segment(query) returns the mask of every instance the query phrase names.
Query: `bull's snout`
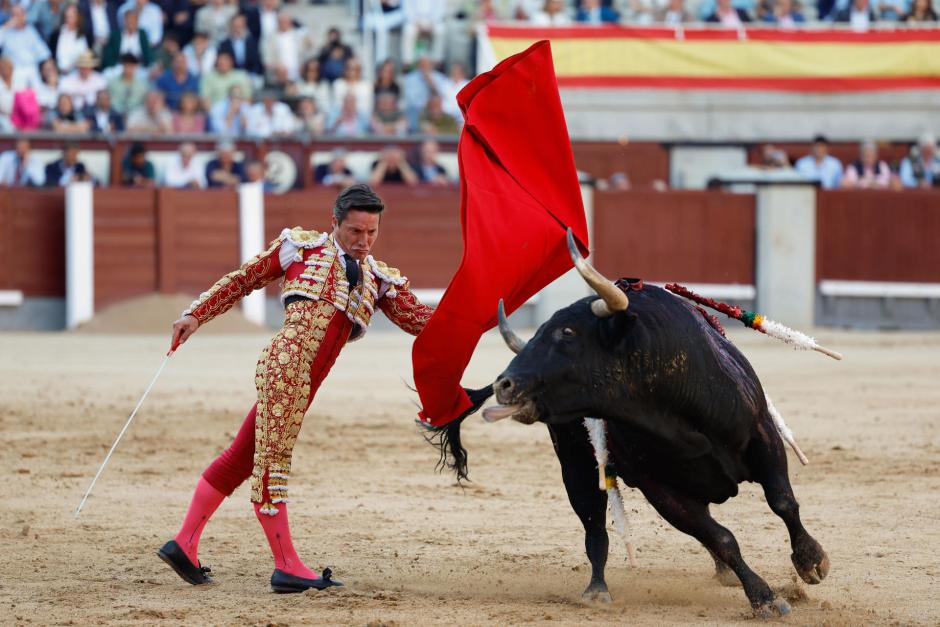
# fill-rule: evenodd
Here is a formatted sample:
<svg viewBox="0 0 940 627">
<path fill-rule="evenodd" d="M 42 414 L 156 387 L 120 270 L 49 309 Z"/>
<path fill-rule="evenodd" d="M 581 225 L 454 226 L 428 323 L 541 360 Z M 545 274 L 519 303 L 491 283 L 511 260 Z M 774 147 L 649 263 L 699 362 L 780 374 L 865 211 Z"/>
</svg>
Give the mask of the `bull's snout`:
<svg viewBox="0 0 940 627">
<path fill-rule="evenodd" d="M 505 403 L 512 402 L 515 390 L 515 383 L 511 378 L 501 374 L 494 383 L 494 389 L 497 400 L 501 403 Z"/>
</svg>

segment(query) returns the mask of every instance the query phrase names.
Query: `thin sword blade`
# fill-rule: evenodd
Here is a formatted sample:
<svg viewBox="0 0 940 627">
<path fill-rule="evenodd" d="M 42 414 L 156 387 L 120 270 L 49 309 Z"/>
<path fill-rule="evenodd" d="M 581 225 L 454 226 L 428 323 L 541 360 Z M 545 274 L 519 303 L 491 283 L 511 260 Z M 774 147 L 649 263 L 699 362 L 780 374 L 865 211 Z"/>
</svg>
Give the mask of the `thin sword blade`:
<svg viewBox="0 0 940 627">
<path fill-rule="evenodd" d="M 169 359 L 172 355 L 174 351 L 170 351 L 164 359 L 153 378 L 115 440 L 99 468 L 94 478 L 89 486 L 75 512 L 74 517 L 78 517 L 86 501 L 120 441 L 132 422 L 138 411 L 165 367 Z"/>
</svg>

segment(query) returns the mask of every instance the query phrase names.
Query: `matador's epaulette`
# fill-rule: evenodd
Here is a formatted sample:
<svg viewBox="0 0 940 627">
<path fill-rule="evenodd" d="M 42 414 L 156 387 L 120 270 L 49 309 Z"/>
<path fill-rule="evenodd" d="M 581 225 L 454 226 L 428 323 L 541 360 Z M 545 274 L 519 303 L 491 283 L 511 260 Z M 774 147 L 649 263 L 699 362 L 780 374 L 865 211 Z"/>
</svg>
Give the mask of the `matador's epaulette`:
<svg viewBox="0 0 940 627">
<path fill-rule="evenodd" d="M 327 240 L 328 234 L 324 232 L 320 232 L 313 230 L 306 230 L 299 226 L 289 229 L 285 228 L 281 233 L 280 238 L 289 241 L 298 248 L 303 248 L 307 249 L 322 246 Z"/>
</svg>

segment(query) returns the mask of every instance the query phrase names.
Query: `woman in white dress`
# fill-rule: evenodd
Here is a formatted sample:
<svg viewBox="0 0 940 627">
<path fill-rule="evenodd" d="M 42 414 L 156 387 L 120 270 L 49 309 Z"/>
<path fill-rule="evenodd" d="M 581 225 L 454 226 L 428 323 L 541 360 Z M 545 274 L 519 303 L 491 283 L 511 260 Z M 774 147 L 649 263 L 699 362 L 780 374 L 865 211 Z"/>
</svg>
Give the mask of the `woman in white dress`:
<svg viewBox="0 0 940 627">
<path fill-rule="evenodd" d="M 53 37 L 52 50 L 55 56 L 56 63 L 62 72 L 67 73 L 72 71 L 80 55 L 90 49 L 88 34 L 84 26 L 80 11 L 76 4 L 68 4 L 63 12 L 61 26 Z"/>
<path fill-rule="evenodd" d="M 333 91 L 332 98 L 334 111 L 339 111 L 347 94 L 352 94 L 356 97 L 357 110 L 369 116 L 373 110 L 374 90 L 372 83 L 363 79 L 361 62 L 355 57 L 347 61 L 343 76 L 333 82 Z"/>
</svg>

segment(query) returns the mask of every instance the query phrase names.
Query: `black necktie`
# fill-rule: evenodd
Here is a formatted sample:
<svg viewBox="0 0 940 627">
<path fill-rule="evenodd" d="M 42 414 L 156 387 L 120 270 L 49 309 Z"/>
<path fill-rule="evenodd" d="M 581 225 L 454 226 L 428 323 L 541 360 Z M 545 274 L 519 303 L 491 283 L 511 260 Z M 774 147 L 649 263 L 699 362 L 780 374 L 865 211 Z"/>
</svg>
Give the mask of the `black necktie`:
<svg viewBox="0 0 940 627">
<path fill-rule="evenodd" d="M 358 263 L 358 261 L 348 254 L 344 254 L 344 258 L 346 262 L 346 272 L 347 280 L 349 283 L 349 290 L 351 291 L 355 288 L 359 281 L 360 275 L 360 269 Z"/>
</svg>

